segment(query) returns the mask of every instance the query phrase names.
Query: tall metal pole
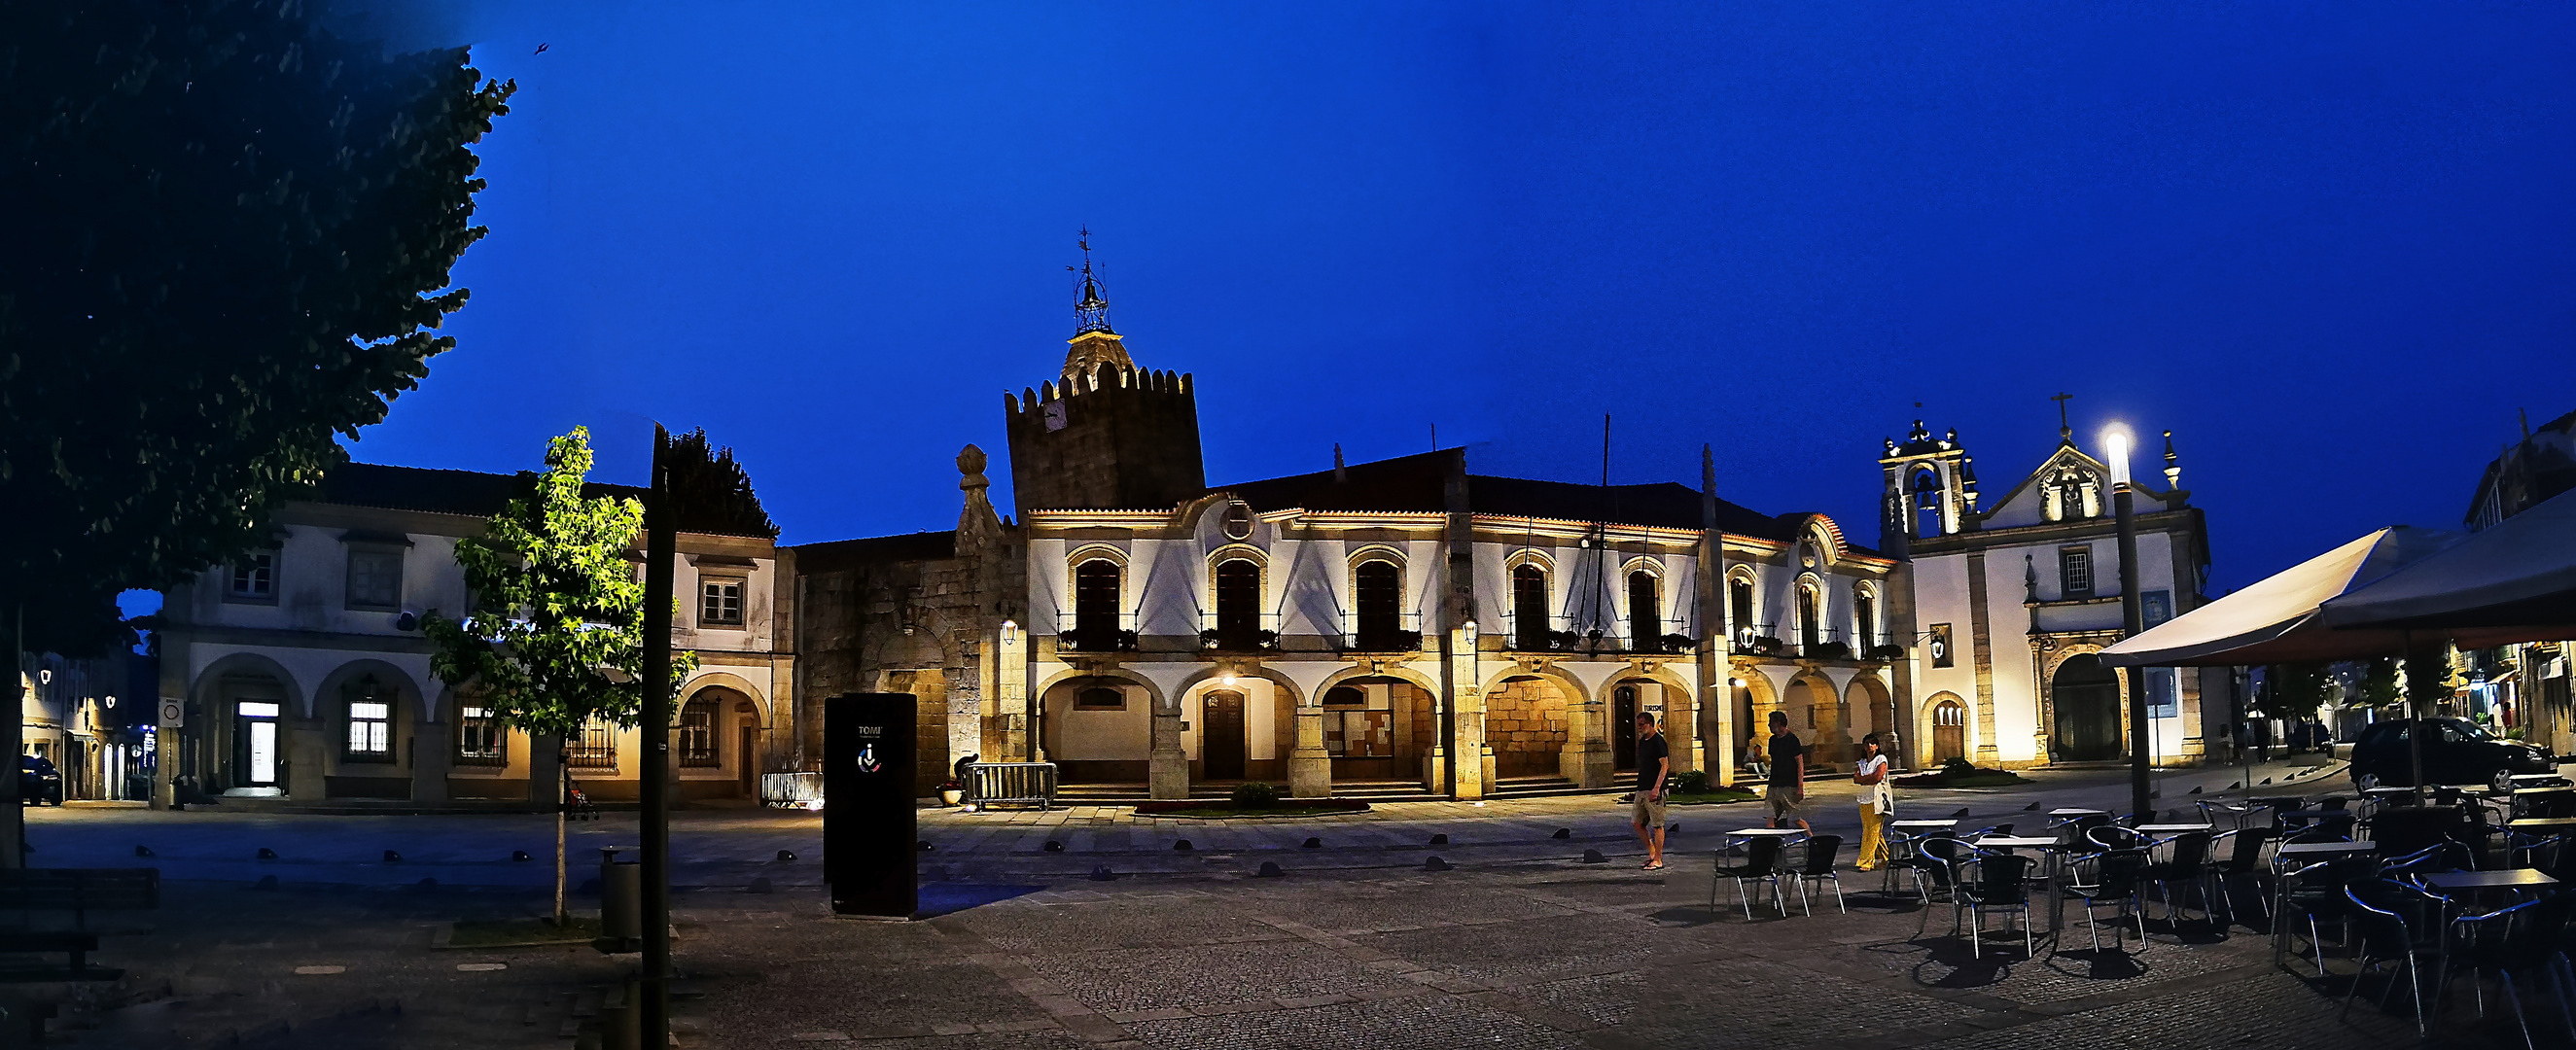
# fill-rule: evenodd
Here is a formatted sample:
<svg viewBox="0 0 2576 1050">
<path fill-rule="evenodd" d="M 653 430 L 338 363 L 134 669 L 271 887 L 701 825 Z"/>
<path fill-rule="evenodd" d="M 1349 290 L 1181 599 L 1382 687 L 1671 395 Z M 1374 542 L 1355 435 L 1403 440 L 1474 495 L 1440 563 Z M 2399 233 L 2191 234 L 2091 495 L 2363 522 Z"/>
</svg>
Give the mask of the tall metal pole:
<svg viewBox="0 0 2576 1050">
<path fill-rule="evenodd" d="M 656 424 L 647 506 L 643 669 L 641 803 L 643 947 L 638 1029 L 642 1047 L 656 1050 L 669 1044 L 668 979 L 670 975 L 669 856 L 669 728 L 672 722 L 671 641 L 675 531 L 668 480 L 668 431 Z"/>
<path fill-rule="evenodd" d="M 2114 433 L 2108 441 L 2115 492 L 2114 498 L 2124 638 L 2136 636 L 2144 628 L 2137 559 L 2132 485 L 2128 464 L 2128 442 L 2126 434 Z M 2132 810 L 2142 823 L 2151 823 L 2154 814 L 2150 778 L 2152 747 L 2143 669 L 2132 665 L 2124 670 L 2129 704 L 2129 733 L 2131 756 Z"/>
</svg>

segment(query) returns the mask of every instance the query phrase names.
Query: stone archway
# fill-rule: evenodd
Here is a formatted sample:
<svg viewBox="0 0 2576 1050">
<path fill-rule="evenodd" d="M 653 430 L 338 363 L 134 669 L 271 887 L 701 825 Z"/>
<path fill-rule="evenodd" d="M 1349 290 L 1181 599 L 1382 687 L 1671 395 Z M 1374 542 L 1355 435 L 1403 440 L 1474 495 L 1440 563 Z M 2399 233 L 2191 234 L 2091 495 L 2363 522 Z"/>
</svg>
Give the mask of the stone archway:
<svg viewBox="0 0 2576 1050">
<path fill-rule="evenodd" d="M 1485 745 L 1493 754 L 1496 777 L 1558 776 L 1581 782 L 1580 769 L 1570 776 L 1565 768 L 1570 755 L 1581 765 L 1576 722 L 1581 716 L 1582 694 L 1578 685 L 1558 674 L 1515 669 L 1499 675 L 1483 689 Z"/>
<path fill-rule="evenodd" d="M 1782 709 L 1789 713 L 1791 731 L 1799 736 L 1809 751 L 1808 764 L 1838 764 L 1846 760 L 1851 750 L 1846 716 L 1840 696 L 1823 674 L 1810 672 L 1793 678 L 1784 696 Z"/>
<path fill-rule="evenodd" d="M 1165 707 L 1164 694 L 1150 679 L 1121 668 L 1090 670 L 1074 668 L 1051 675 L 1034 689 L 1040 713 L 1039 741 L 1047 760 L 1057 764 L 1063 783 L 1143 783 L 1148 780 L 1153 716 Z"/>
<path fill-rule="evenodd" d="M 1917 735 L 1909 746 L 1930 767 L 1937 767 L 1950 758 L 1967 759 L 1971 746 L 1967 703 L 1955 693 L 1937 692 L 1925 700 L 1918 715 Z"/>
<path fill-rule="evenodd" d="M 1749 667 L 1736 667 L 1727 682 L 1727 701 L 1732 707 L 1734 726 L 1734 752 L 1742 763 L 1754 747 L 1762 748 L 1768 761 L 1768 717 L 1771 712 L 1781 710 L 1781 702 L 1768 677 L 1757 669 Z M 1714 716 L 1704 716 L 1704 724 L 1714 724 Z"/>
<path fill-rule="evenodd" d="M 1874 675 L 1865 673 L 1854 676 L 1846 688 L 1844 709 L 1849 712 L 1853 723 L 1851 735 L 1856 741 L 1870 734 L 1879 735 L 1883 754 L 1896 755 L 1894 736 L 1899 727 L 1891 692 Z"/>
</svg>

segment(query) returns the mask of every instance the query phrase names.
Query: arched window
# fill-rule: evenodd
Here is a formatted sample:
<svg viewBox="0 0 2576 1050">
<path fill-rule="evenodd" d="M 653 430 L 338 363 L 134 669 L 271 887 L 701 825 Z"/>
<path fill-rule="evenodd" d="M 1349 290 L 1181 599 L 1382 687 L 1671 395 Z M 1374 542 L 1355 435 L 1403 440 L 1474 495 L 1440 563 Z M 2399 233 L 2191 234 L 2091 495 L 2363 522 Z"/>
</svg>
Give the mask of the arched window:
<svg viewBox="0 0 2576 1050">
<path fill-rule="evenodd" d="M 1074 634 L 1079 648 L 1086 650 L 1105 650 L 1113 648 L 1121 625 L 1121 566 L 1106 558 L 1096 558 L 1077 565 L 1075 576 Z"/>
<path fill-rule="evenodd" d="M 388 763 L 394 760 L 392 745 L 395 690 L 382 684 L 372 674 L 361 677 L 343 688 L 347 722 L 347 746 L 343 756 L 346 761 Z"/>
<path fill-rule="evenodd" d="M 1855 591 L 1854 604 L 1854 613 L 1858 642 L 1856 647 L 1864 656 L 1868 650 L 1883 644 L 1880 637 L 1876 599 L 1874 594 L 1866 590 Z"/>
<path fill-rule="evenodd" d="M 1819 595 L 1816 588 L 1810 585 L 1801 585 L 1797 590 L 1798 636 L 1802 654 L 1813 655 L 1813 650 L 1822 643 Z"/>
<path fill-rule="evenodd" d="M 720 765 L 718 750 L 716 726 L 720 705 L 713 695 L 703 693 L 683 704 L 674 744 L 681 767 L 716 767 Z"/>
<path fill-rule="evenodd" d="M 1123 691 L 1116 688 L 1096 685 L 1076 692 L 1075 707 L 1087 709 L 1124 709 L 1126 701 Z"/>
<path fill-rule="evenodd" d="M 1628 596 L 1632 649 L 1641 652 L 1661 652 L 1663 631 L 1660 612 L 1659 582 L 1653 573 L 1639 568 L 1628 575 Z"/>
<path fill-rule="evenodd" d="M 1261 567 L 1251 560 L 1238 558 L 1226 561 L 1218 566 L 1215 575 L 1216 629 L 1221 647 L 1228 649 L 1251 649 L 1257 644 L 1256 637 L 1261 628 Z"/>
<path fill-rule="evenodd" d="M 1395 564 L 1381 559 L 1362 562 L 1353 572 L 1355 648 L 1365 651 L 1393 651 L 1411 647 L 1400 644 L 1399 633 L 1403 631 L 1401 569 Z"/>
<path fill-rule="evenodd" d="M 1323 705 L 1332 708 L 1348 708 L 1365 707 L 1367 703 L 1366 694 L 1361 689 L 1345 685 L 1335 687 L 1326 691 L 1323 698 Z"/>
<path fill-rule="evenodd" d="M 1548 610 L 1549 587 L 1545 570 L 1536 565 L 1523 563 L 1512 570 L 1512 638 L 1515 648 L 1524 651 L 1545 651 L 1548 647 L 1547 636 L 1551 626 Z"/>
<path fill-rule="evenodd" d="M 1943 519 L 1943 489 L 1936 471 L 1928 467 L 1915 470 L 1910 486 L 1916 535 L 1920 537 L 1936 537 L 1946 534 Z"/>
</svg>

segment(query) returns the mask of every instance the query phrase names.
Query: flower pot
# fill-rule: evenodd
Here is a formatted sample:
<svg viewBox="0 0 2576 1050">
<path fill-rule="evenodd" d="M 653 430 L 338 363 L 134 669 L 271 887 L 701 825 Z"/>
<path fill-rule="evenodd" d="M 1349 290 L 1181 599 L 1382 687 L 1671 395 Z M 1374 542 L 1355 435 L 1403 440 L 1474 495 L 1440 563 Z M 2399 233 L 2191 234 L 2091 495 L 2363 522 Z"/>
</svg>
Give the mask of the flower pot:
<svg viewBox="0 0 2576 1050">
<path fill-rule="evenodd" d="M 964 792 L 959 789 L 942 789 L 940 793 L 943 803 L 949 806 L 956 806 L 961 804 Z"/>
</svg>

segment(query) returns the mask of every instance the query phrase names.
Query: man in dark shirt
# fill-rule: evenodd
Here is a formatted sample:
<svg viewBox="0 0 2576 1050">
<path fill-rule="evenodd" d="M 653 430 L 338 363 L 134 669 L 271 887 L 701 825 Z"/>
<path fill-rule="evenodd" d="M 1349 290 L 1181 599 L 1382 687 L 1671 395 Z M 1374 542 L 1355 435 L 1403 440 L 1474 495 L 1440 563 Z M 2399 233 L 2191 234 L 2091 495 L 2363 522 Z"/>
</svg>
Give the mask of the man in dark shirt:
<svg viewBox="0 0 2576 1050">
<path fill-rule="evenodd" d="M 1670 755 L 1668 742 L 1659 731 L 1654 714 L 1640 711 L 1636 717 L 1636 753 L 1638 786 L 1633 806 L 1633 827 L 1649 852 L 1643 868 L 1650 871 L 1665 868 L 1662 856 L 1665 831 L 1665 797 L 1670 778 Z"/>
<path fill-rule="evenodd" d="M 1780 828 L 1790 821 L 1803 830 L 1811 830 L 1809 823 L 1799 813 L 1804 800 L 1803 771 L 1807 750 L 1798 737 L 1789 730 L 1787 713 L 1774 710 L 1769 717 L 1770 735 L 1769 750 L 1771 764 L 1766 789 L 1766 797 L 1770 811 L 1769 827 Z"/>
</svg>

